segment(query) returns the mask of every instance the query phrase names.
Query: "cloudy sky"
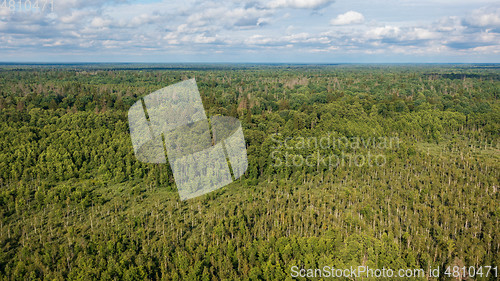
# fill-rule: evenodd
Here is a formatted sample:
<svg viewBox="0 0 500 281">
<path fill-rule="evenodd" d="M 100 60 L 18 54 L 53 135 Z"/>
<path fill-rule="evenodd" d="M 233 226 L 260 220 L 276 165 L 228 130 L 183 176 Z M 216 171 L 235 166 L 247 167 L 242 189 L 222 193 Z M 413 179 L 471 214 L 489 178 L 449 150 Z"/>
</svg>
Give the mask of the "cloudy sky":
<svg viewBox="0 0 500 281">
<path fill-rule="evenodd" d="M 184 0 L 172 1 L 150 0 L 143 1 L 123 0 L 15 0 L 17 5 L 9 8 L 9 1 L 0 0 L 0 61 L 7 62 L 309 62 L 313 63 L 368 62 L 500 62 L 500 5 L 498 0 L 436 0 L 432 1 L 384 0 L 363 1 L 353 0 L 254 0 L 198 1 Z M 39 2 L 38 8 L 34 8 L 34 2 Z"/>
</svg>

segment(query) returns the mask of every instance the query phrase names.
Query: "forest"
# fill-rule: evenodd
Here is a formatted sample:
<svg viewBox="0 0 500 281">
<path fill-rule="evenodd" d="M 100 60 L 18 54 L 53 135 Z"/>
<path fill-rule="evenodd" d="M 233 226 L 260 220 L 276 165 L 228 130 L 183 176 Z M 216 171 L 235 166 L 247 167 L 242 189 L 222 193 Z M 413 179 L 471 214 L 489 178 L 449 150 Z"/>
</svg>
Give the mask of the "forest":
<svg viewBox="0 0 500 281">
<path fill-rule="evenodd" d="M 464 277 L 456 278 L 445 274 L 446 268 L 500 266 L 500 143 L 500 69 L 498 64 L 368 64 L 311 65 L 275 64 L 52 64 L 39 65 L 1 64 L 0 72 L 0 280 L 307 280 L 292 277 L 291 267 L 306 268 L 365 266 L 372 268 L 440 268 L 440 277 L 408 278 L 412 280 L 498 280 L 498 276 L 466 272 Z M 241 121 L 247 149 L 248 169 L 242 177 L 221 189 L 189 200 L 180 200 L 169 164 L 142 163 L 135 158 L 128 126 L 127 111 L 139 99 L 161 88 L 195 77 L 208 116 L 233 116 Z M 344 280 L 385 280 L 381 278 L 347 278 Z"/>
</svg>

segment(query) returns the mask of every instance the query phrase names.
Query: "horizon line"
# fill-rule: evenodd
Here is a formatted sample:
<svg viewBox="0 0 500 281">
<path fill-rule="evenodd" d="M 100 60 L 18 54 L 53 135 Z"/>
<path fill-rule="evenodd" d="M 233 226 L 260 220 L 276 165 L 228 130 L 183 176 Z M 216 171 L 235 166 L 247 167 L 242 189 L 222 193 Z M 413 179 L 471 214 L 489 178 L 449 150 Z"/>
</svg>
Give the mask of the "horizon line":
<svg viewBox="0 0 500 281">
<path fill-rule="evenodd" d="M 181 62 L 129 62 L 125 61 L 117 62 L 104 62 L 90 61 L 86 62 L 70 61 L 61 62 L 45 61 L 40 62 L 32 61 L 34 62 L 4 61 L 0 61 L 0 65 L 51 65 L 78 64 L 82 65 L 87 64 L 243 64 L 266 65 L 327 65 L 354 64 L 358 65 L 367 64 L 400 64 L 398 65 L 407 64 L 470 64 L 487 64 L 489 65 L 500 64 L 500 62 L 322 62 L 324 63 L 316 62 L 225 62 L 221 61 L 207 62 L 195 62 L 191 61 Z"/>
</svg>

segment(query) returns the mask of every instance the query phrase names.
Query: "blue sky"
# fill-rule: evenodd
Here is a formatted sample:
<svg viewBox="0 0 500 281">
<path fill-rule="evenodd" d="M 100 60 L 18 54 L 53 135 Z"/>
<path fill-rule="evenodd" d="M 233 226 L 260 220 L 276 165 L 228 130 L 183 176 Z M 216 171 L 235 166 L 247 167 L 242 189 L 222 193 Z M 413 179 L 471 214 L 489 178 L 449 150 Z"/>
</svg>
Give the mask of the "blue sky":
<svg viewBox="0 0 500 281">
<path fill-rule="evenodd" d="M 45 11 L 25 8 L 26 0 L 22 0 L 22 8 L 4 7 L 4 0 L 0 0 L 0 61 L 7 62 L 247 62 L 330 63 L 467 62 L 500 62 L 500 5 L 498 1 L 483 0 L 469 1 L 455 0 L 420 1 L 394 0 L 380 1 L 285 0 L 179 1 L 73 0 L 38 0 L 41 8 L 43 2 L 48 1 Z M 49 4 L 53 1 L 53 12 Z"/>
</svg>

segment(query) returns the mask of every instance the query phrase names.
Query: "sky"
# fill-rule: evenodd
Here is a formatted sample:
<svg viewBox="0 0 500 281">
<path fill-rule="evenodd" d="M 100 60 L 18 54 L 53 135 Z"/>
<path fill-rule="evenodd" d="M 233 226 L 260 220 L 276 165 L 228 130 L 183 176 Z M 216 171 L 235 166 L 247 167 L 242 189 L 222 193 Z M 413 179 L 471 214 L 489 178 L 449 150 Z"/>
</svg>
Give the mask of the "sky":
<svg viewBox="0 0 500 281">
<path fill-rule="evenodd" d="M 182 0 L 178 1 L 76 0 L 0 0 L 0 62 L 146 62 L 157 63 L 180 62 L 241 62 L 264 63 L 500 63 L 500 2 L 488 0 L 439 0 L 431 1 L 385 0 L 362 1 L 354 0 L 273 0 L 267 1 L 251 0 L 200 1 Z"/>
</svg>

